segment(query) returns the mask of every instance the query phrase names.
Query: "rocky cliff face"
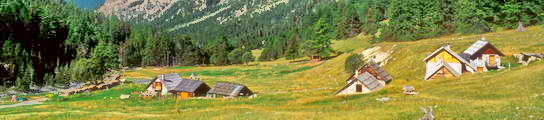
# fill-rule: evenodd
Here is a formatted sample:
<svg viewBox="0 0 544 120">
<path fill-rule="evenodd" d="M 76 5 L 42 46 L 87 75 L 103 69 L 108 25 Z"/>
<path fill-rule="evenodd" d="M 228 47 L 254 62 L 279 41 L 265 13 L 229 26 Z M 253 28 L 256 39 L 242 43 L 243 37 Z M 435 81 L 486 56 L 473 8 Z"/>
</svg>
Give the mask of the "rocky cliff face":
<svg viewBox="0 0 544 120">
<path fill-rule="evenodd" d="M 249 39 L 253 40 L 257 37 L 264 37 L 275 34 L 297 25 L 301 23 L 300 19 L 312 12 L 307 12 L 315 4 L 314 0 L 108 0 L 96 11 L 109 15 L 114 15 L 125 21 L 132 23 L 144 23 L 169 32 L 175 34 L 198 34 L 200 40 L 213 39 L 218 35 L 225 35 L 231 38 L 244 39 Z"/>
<path fill-rule="evenodd" d="M 126 21 L 154 23 L 160 25 L 165 25 L 174 31 L 195 24 L 206 22 L 211 22 L 219 24 L 223 24 L 229 21 L 237 19 L 257 18 L 262 15 L 272 12 L 278 8 L 282 8 L 281 14 L 287 15 L 303 7 L 296 8 L 294 4 L 300 4 L 308 0 L 237 0 L 107 0 L 97 11 L 107 15 L 114 15 Z"/>
<path fill-rule="evenodd" d="M 131 20 L 139 18 L 146 21 L 152 21 L 156 19 L 161 16 L 164 12 L 171 8 L 178 1 L 176 0 L 107 0 L 106 3 L 97 10 L 98 11 L 107 15 L 114 15 L 119 17 L 124 20 Z"/>
</svg>

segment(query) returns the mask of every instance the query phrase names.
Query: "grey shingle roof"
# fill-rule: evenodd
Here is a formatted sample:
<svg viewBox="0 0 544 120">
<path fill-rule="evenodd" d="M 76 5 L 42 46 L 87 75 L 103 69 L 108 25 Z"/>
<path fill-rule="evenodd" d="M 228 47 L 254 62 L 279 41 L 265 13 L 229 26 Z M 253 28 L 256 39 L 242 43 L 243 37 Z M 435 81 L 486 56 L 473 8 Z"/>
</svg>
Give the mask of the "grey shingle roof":
<svg viewBox="0 0 544 120">
<path fill-rule="evenodd" d="M 177 86 L 171 89 L 168 90 L 172 91 L 176 91 L 191 92 L 195 92 L 199 87 L 204 86 L 208 86 L 202 81 L 186 79 L 182 79 L 178 84 Z"/>
<path fill-rule="evenodd" d="M 171 74 L 165 74 L 157 76 L 158 77 L 154 79 L 162 79 L 163 83 L 166 87 L 167 90 L 172 91 L 194 92 L 201 86 L 207 86 L 204 82 L 196 80 L 185 79 L 180 77 L 178 74 L 174 73 L 169 73 Z M 152 81 L 150 84 L 151 85 Z"/>
<path fill-rule="evenodd" d="M 367 64 L 369 67 L 377 71 L 380 78 L 384 78 L 382 80 L 386 82 L 388 82 L 392 80 L 393 79 L 391 75 L 387 73 L 384 69 L 377 64 L 373 62 L 371 62 Z"/>
<path fill-rule="evenodd" d="M 238 96 L 240 92 L 245 89 L 249 91 L 250 93 L 250 90 L 244 85 L 239 84 L 235 83 L 232 83 L 220 82 L 221 83 L 217 83 L 209 92 L 208 90 L 208 94 L 216 94 L 228 96 Z"/>
<path fill-rule="evenodd" d="M 381 88 L 385 87 L 377 81 L 379 80 L 370 74 L 371 73 L 366 72 L 358 76 L 357 77 L 356 79 L 362 82 L 366 87 L 372 91 L 380 88 Z"/>
<path fill-rule="evenodd" d="M 164 78 L 163 80 L 165 85 L 168 90 L 171 90 L 177 87 L 183 80 L 179 75 L 166 74 L 165 76 L 164 74 Z M 160 77 L 159 75 L 159 79 L 161 79 Z"/>
</svg>

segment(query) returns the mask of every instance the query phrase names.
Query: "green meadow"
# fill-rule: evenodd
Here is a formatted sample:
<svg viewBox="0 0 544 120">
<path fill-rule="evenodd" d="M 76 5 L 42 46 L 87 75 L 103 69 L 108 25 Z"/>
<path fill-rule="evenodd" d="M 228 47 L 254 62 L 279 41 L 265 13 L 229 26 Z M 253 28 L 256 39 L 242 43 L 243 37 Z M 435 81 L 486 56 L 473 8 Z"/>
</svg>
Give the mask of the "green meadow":
<svg viewBox="0 0 544 120">
<path fill-rule="evenodd" d="M 190 67 L 183 66 L 166 68 L 143 68 L 123 72 L 123 78 L 129 81 L 137 79 L 150 79 L 160 74 L 171 73 L 177 73 L 185 77 L 196 74 L 212 87 L 216 82 L 224 81 L 241 83 L 246 85 L 258 95 L 254 98 L 214 99 L 199 99 L 177 100 L 173 97 L 146 99 L 133 95 L 128 99 L 122 100 L 118 97 L 122 95 L 145 90 L 145 85 L 127 83 L 108 90 L 72 95 L 67 97 L 53 96 L 44 104 L 12 108 L 0 109 L 0 119 L 46 120 L 51 119 L 148 119 L 152 120 L 163 119 L 320 119 L 366 119 L 370 120 L 383 119 L 389 120 L 396 119 L 418 119 L 423 116 L 423 112 L 418 108 L 432 106 L 437 119 L 461 119 L 494 120 L 498 119 L 517 120 L 533 120 L 544 119 L 544 61 L 536 62 L 527 66 L 519 65 L 511 55 L 522 52 L 535 52 L 544 53 L 544 30 L 539 27 L 530 27 L 528 31 L 524 32 L 505 31 L 475 35 L 453 35 L 410 42 L 387 42 L 375 44 L 368 43 L 368 37 L 361 36 L 348 39 L 335 41 L 333 47 L 342 53 L 331 59 L 320 62 L 309 62 L 305 59 L 291 60 L 282 59 L 270 62 L 253 62 L 248 65 Z M 510 68 L 485 73 L 465 74 L 457 78 L 447 78 L 428 81 L 423 80 L 425 64 L 421 59 L 442 45 L 451 44 L 454 51 L 459 53 L 481 37 L 484 37 L 507 55 L 502 64 L 510 64 Z M 387 50 L 393 50 L 392 58 L 384 68 L 394 77 L 393 81 L 380 91 L 362 95 L 335 96 L 334 92 L 343 87 L 349 74 L 344 72 L 344 61 L 352 53 L 358 53 L 365 49 L 375 46 L 379 46 Z M 409 96 L 402 94 L 402 88 L 405 84 L 414 86 L 419 94 Z M 380 102 L 375 99 L 389 96 L 390 101 Z"/>
</svg>

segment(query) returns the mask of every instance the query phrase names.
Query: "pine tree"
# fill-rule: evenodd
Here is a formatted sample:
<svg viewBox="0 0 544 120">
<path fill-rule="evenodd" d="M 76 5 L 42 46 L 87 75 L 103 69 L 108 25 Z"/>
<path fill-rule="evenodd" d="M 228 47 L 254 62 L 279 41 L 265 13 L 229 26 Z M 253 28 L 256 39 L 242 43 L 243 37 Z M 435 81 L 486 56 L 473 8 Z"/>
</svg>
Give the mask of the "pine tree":
<svg viewBox="0 0 544 120">
<path fill-rule="evenodd" d="M 310 58 L 315 60 L 319 60 L 324 57 L 326 57 L 330 55 L 332 51 L 331 44 L 331 39 L 333 39 L 334 34 L 331 34 L 334 32 L 329 24 L 327 24 L 325 18 L 321 17 L 312 27 L 310 35 L 314 36 L 305 41 L 303 49 L 305 55 L 310 57 Z"/>
</svg>

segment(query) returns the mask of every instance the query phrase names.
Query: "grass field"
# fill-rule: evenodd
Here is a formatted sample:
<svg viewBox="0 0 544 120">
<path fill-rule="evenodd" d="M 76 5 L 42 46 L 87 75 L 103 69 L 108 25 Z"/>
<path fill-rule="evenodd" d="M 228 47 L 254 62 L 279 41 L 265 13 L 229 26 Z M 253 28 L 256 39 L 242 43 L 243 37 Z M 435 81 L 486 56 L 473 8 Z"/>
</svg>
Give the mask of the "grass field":
<svg viewBox="0 0 544 120">
<path fill-rule="evenodd" d="M 512 63 L 513 68 L 485 73 L 467 74 L 459 78 L 441 79 L 429 81 L 423 81 L 424 67 L 423 58 L 428 54 L 444 44 L 451 44 L 454 51 L 461 52 L 476 40 L 485 37 L 506 54 L 510 56 L 515 53 L 524 52 L 537 52 L 544 53 L 544 29 L 531 26 L 528 31 L 520 33 L 507 31 L 477 35 L 455 35 L 410 42 L 386 42 L 372 45 L 366 42 L 368 37 L 361 36 L 334 42 L 334 48 L 345 53 L 323 62 L 313 63 L 284 60 L 280 60 L 269 62 L 255 62 L 248 65 L 197 67 L 149 68 L 124 72 L 124 77 L 130 80 L 134 78 L 151 78 L 157 75 L 167 73 L 178 73 L 184 77 L 188 77 L 192 73 L 196 73 L 211 86 L 220 81 L 227 81 L 245 84 L 259 95 L 255 98 L 219 99 L 194 99 L 177 101 L 173 98 L 142 99 L 134 96 L 129 99 L 123 100 L 117 99 L 120 95 L 144 90 L 144 85 L 126 84 L 107 90 L 75 95 L 64 98 L 56 97 L 42 105 L 38 105 L 4 109 L 0 109 L 0 119 L 102 119 L 235 119 L 366 119 L 370 120 L 383 119 L 417 119 L 424 114 L 418 108 L 424 106 L 433 106 L 436 118 L 441 119 L 504 119 L 511 120 L 524 119 L 533 120 L 544 119 L 544 62 L 537 62 L 527 66 L 516 65 L 512 57 L 507 58 L 502 64 Z M 345 80 L 349 75 L 343 71 L 345 59 L 353 52 L 359 52 L 372 46 L 394 49 L 393 58 L 384 68 L 394 77 L 393 81 L 380 91 L 363 95 L 341 96 L 334 96 L 333 93 L 345 85 Z M 400 93 L 403 85 L 413 85 L 420 94 L 412 96 L 406 96 Z M 375 100 L 382 97 L 391 97 L 392 101 L 382 102 Z"/>
</svg>

